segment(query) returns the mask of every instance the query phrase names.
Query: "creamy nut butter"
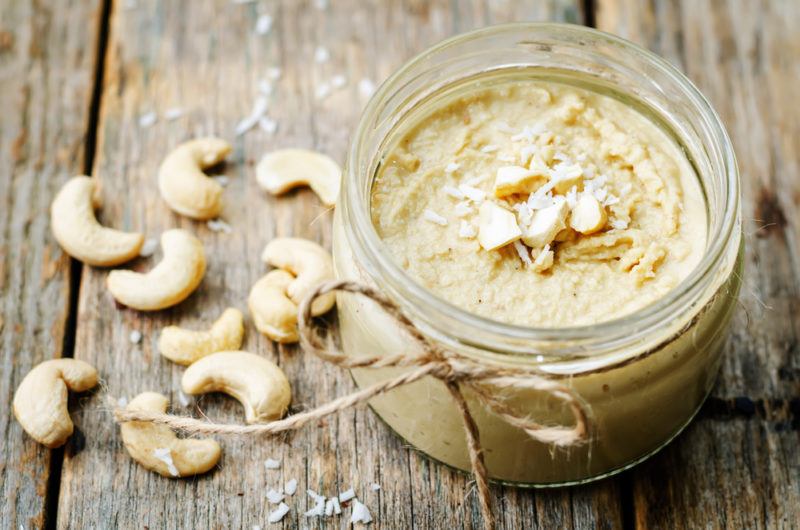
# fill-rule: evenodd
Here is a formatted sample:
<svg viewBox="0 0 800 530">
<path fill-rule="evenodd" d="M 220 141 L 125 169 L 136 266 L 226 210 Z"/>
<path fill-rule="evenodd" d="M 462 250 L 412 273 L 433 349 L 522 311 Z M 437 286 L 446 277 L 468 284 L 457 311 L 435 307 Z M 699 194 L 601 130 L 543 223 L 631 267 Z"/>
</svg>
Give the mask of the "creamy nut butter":
<svg viewBox="0 0 800 530">
<path fill-rule="evenodd" d="M 585 482 L 621 470 L 649 456 L 673 438 L 692 418 L 713 384 L 738 290 L 741 249 L 738 202 L 738 176 L 728 140 L 712 112 L 685 79 L 652 56 L 638 56 L 632 44 L 588 30 L 556 25 L 523 24 L 487 29 L 442 45 L 403 69 L 377 93 L 354 139 L 334 220 L 334 260 L 338 276 L 381 287 L 432 341 L 488 365 L 531 367 L 575 391 L 591 410 L 591 437 L 586 443 L 560 450 L 536 441 L 492 414 L 465 392 L 480 431 L 488 472 L 493 479 L 522 485 L 545 486 Z M 391 428 L 415 448 L 441 462 L 463 470 L 470 470 L 461 417 L 441 381 L 425 379 L 374 398 L 369 404 Z M 352 356 L 409 352 L 415 348 L 393 320 L 370 302 L 353 295 L 339 295 L 338 308 L 343 350 Z M 494 390 L 519 412 L 550 425 L 572 425 L 570 409 L 544 393 Z M 631 54 L 636 60 L 665 69 L 665 81 L 652 71 L 640 78 L 628 64 L 606 77 L 602 68 L 613 68 L 616 54 Z M 402 369 L 353 370 L 356 383 L 362 387 L 402 373 Z M 553 66 L 506 66 L 513 59 L 523 62 L 528 55 Z M 558 61 L 575 61 L 587 74 L 558 68 Z M 585 65 L 575 57 L 593 51 L 605 55 Z M 532 50 L 533 34 L 546 43 Z M 454 51 L 463 45 L 465 60 Z"/>
</svg>

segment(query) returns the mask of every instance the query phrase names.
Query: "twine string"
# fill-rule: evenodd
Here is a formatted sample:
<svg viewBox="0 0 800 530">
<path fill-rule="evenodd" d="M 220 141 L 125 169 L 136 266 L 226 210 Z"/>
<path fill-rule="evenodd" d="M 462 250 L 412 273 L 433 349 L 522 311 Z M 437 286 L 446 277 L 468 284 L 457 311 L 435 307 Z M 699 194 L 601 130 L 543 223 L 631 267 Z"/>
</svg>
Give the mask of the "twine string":
<svg viewBox="0 0 800 530">
<path fill-rule="evenodd" d="M 309 423 L 369 400 L 376 396 L 431 376 L 443 382 L 462 417 L 469 457 L 479 496 L 480 506 L 486 528 L 493 530 L 496 525 L 478 427 L 464 395 L 465 388 L 472 393 L 476 401 L 509 424 L 520 429 L 535 440 L 561 447 L 573 446 L 585 441 L 589 436 L 590 420 L 586 406 L 573 390 L 543 376 L 538 372 L 526 367 L 502 368 L 479 363 L 465 356 L 442 349 L 430 340 L 380 291 L 352 281 L 336 280 L 318 285 L 303 301 L 299 309 L 298 330 L 303 349 L 332 364 L 345 369 L 364 368 L 411 367 L 405 373 L 369 386 L 310 410 L 294 414 L 283 419 L 263 424 L 244 425 L 215 423 L 205 420 L 148 411 L 121 409 L 114 410 L 115 420 L 120 423 L 132 421 L 157 423 L 193 435 L 270 435 L 298 429 Z M 419 347 L 419 352 L 384 355 L 349 356 L 339 352 L 328 343 L 329 337 L 312 318 L 312 303 L 319 297 L 337 291 L 362 295 L 379 305 Z M 559 400 L 569 406 L 574 422 L 571 426 L 545 425 L 518 413 L 496 393 L 498 389 L 534 390 Z"/>
</svg>

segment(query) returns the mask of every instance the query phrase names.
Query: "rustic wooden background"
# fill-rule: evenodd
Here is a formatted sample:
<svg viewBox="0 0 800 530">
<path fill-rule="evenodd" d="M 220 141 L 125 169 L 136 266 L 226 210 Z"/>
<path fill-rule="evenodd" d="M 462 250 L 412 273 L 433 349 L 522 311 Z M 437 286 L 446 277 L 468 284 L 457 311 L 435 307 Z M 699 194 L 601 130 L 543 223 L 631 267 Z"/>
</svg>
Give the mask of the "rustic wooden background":
<svg viewBox="0 0 800 530">
<path fill-rule="evenodd" d="M 331 217 L 310 192 L 300 191 L 278 201 L 258 191 L 253 164 L 268 149 L 284 146 L 313 147 L 341 160 L 364 101 L 355 85 L 363 77 L 379 82 L 410 57 L 446 36 L 489 24 L 517 20 L 556 20 L 590 25 L 625 36 L 667 57 L 700 86 L 723 118 L 735 144 L 744 183 L 744 211 L 747 254 L 745 283 L 720 381 L 697 421 L 666 450 L 628 473 L 585 487 L 544 491 L 492 488 L 504 528 L 795 528 L 800 526 L 800 178 L 800 106 L 796 100 L 800 75 L 800 1 L 702 0 L 397 1 L 334 0 L 322 11 L 306 0 L 215 1 L 185 0 L 0 0 L 0 396 L 7 405 L 24 374 L 37 362 L 63 355 L 83 359 L 98 367 L 109 395 L 128 398 L 145 389 L 167 393 L 180 411 L 177 395 L 182 368 L 161 359 L 156 350 L 157 331 L 169 322 L 201 327 L 229 304 L 244 309 L 248 288 L 265 271 L 257 256 L 265 243 L 278 234 L 309 237 L 329 246 Z M 353 485 L 375 517 L 373 528 L 480 528 L 477 500 L 465 476 L 425 460 L 400 442 L 365 408 L 346 412 L 284 438 L 271 440 L 225 439 L 223 463 L 214 473 L 192 480 L 169 480 L 144 470 L 126 457 L 103 392 L 72 400 L 77 431 L 63 450 L 47 451 L 25 436 L 6 404 L 0 414 L 0 525 L 4 528 L 246 528 L 267 523 L 266 490 L 294 476 L 301 483 L 283 527 L 346 527 L 347 519 L 307 520 L 301 515 L 311 502 L 302 492 L 308 487 L 330 494 Z M 81 266 L 62 253 L 49 232 L 48 207 L 55 191 L 70 175 L 90 173 L 102 180 L 106 204 L 100 216 L 105 223 L 154 235 L 169 227 L 187 227 L 200 234 L 210 254 L 209 271 L 200 290 L 179 307 L 153 315 L 117 309 L 104 287 L 105 271 Z M 155 181 L 157 167 L 170 146 L 198 134 L 214 133 L 232 139 L 235 123 L 250 111 L 259 82 L 273 65 L 283 69 L 268 113 L 280 124 L 274 136 L 257 129 L 235 140 L 223 217 L 233 226 L 232 234 L 220 234 L 171 213 L 159 199 Z M 317 404 L 353 389 L 350 377 L 289 347 L 276 347 L 249 328 L 245 347 L 275 359 L 293 382 L 295 407 Z M 219 395 L 192 402 L 213 418 L 240 418 L 239 404 Z M 178 106 L 187 110 L 185 117 L 141 128 L 139 116 Z M 321 102 L 314 97 L 315 86 L 337 74 L 347 75 L 349 84 Z M 265 36 L 255 32 L 255 18 L 264 12 L 274 16 L 273 28 Z M 331 61 L 316 65 L 312 55 L 319 44 L 331 50 Z M 284 461 L 281 471 L 265 472 L 261 463 L 268 456 Z M 132 329 L 145 335 L 139 346 L 128 341 Z"/>
</svg>

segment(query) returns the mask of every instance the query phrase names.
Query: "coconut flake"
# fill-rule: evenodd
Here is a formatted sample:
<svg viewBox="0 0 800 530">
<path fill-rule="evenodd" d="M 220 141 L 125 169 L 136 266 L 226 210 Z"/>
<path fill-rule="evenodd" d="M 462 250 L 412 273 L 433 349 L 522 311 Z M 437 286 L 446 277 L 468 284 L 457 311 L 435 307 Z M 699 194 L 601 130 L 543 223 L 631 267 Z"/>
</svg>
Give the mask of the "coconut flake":
<svg viewBox="0 0 800 530">
<path fill-rule="evenodd" d="M 449 196 L 455 199 L 460 200 L 466 198 L 462 191 L 455 187 L 448 185 L 443 186 L 443 191 Z"/>
<path fill-rule="evenodd" d="M 371 80 L 367 78 L 362 78 L 358 83 L 358 91 L 361 96 L 365 98 L 370 97 L 374 93 L 375 89 L 375 83 Z"/>
<path fill-rule="evenodd" d="M 329 516 L 333 515 L 334 508 L 332 499 L 328 499 L 325 504 L 325 508 L 324 512 L 325 516 Z"/>
<path fill-rule="evenodd" d="M 284 498 L 284 494 L 274 489 L 270 489 L 266 495 L 267 500 L 272 504 L 279 504 Z"/>
<path fill-rule="evenodd" d="M 341 74 L 339 74 L 334 76 L 331 80 L 331 86 L 335 89 L 340 89 L 344 87 L 347 83 L 347 77 Z"/>
<path fill-rule="evenodd" d="M 222 175 L 215 175 L 210 177 L 211 178 L 217 182 L 220 186 L 225 187 L 229 184 L 230 180 L 228 176 Z"/>
<path fill-rule="evenodd" d="M 228 223 L 223 220 L 219 219 L 213 219 L 207 221 L 207 227 L 211 230 L 218 233 L 222 233 L 229 234 L 233 232 L 232 227 Z"/>
<path fill-rule="evenodd" d="M 333 497 L 329 500 L 332 502 L 333 506 L 333 510 L 334 514 L 338 515 L 341 514 L 341 507 L 339 501 L 337 497 Z"/>
<path fill-rule="evenodd" d="M 445 168 L 445 173 L 450 174 L 454 173 L 456 171 L 460 168 L 460 164 L 453 162 L 450 163 L 449 162 Z"/>
<path fill-rule="evenodd" d="M 497 156 L 497 160 L 508 163 L 512 163 L 516 162 L 516 158 L 515 157 L 511 155 L 502 154 Z"/>
<path fill-rule="evenodd" d="M 425 209 L 423 213 L 423 218 L 428 221 L 442 226 L 447 226 L 448 222 L 446 218 L 445 218 L 433 211 L 429 209 Z"/>
<path fill-rule="evenodd" d="M 271 96 L 273 92 L 273 86 L 269 79 L 261 79 L 258 84 L 258 92 L 267 97 Z"/>
<path fill-rule="evenodd" d="M 322 82 L 316 86 L 315 95 L 316 99 L 320 100 L 324 99 L 329 96 L 331 92 L 331 88 L 330 84 L 326 82 Z"/>
<path fill-rule="evenodd" d="M 504 121 L 500 121 L 495 124 L 495 128 L 500 132 L 501 132 L 509 134 L 513 134 L 514 133 L 514 129 L 512 129 L 508 123 Z"/>
<path fill-rule="evenodd" d="M 258 17 L 255 27 L 255 30 L 258 35 L 265 35 L 270 32 L 273 23 L 273 19 L 271 15 L 267 14 L 263 14 Z"/>
<path fill-rule="evenodd" d="M 518 240 L 513 243 L 514 247 L 523 263 L 528 266 L 532 266 L 533 262 L 530 257 L 528 249 Z"/>
<path fill-rule="evenodd" d="M 459 231 L 459 237 L 466 239 L 472 239 L 477 235 L 477 231 L 475 227 L 471 224 L 466 221 L 462 220 L 460 224 Z"/>
<path fill-rule="evenodd" d="M 314 59 L 316 63 L 321 64 L 327 62 L 330 58 L 330 52 L 326 47 L 322 46 L 317 46 L 314 53 Z"/>
<path fill-rule="evenodd" d="M 159 245 L 158 239 L 153 238 L 149 238 L 144 241 L 139 253 L 139 256 L 144 257 L 148 257 L 152 256 Z"/>
<path fill-rule="evenodd" d="M 164 113 L 164 118 L 168 121 L 173 121 L 183 116 L 185 113 L 184 109 L 179 107 L 173 107 L 168 109 Z"/>
<path fill-rule="evenodd" d="M 275 523 L 281 521 L 286 514 L 291 510 L 286 503 L 281 502 L 277 508 L 269 514 L 268 519 L 268 523 Z"/>
<path fill-rule="evenodd" d="M 148 128 L 156 123 L 158 118 L 156 113 L 151 111 L 141 115 L 138 121 L 140 128 Z"/>
<path fill-rule="evenodd" d="M 465 217 L 474 212 L 468 201 L 463 201 L 456 204 L 454 208 L 454 213 L 459 217 Z"/>
<path fill-rule="evenodd" d="M 308 489 L 307 494 L 315 500 L 315 505 L 304 513 L 304 517 L 320 517 L 324 515 L 325 505 L 325 497 L 318 494 L 312 490 Z"/>
<path fill-rule="evenodd" d="M 485 198 L 485 192 L 468 184 L 463 184 L 459 186 L 459 190 L 470 200 L 476 203 L 480 204 Z"/>
<path fill-rule="evenodd" d="M 350 521 L 352 523 L 359 523 L 367 524 L 373 521 L 370 513 L 366 506 L 362 503 L 356 499 L 353 503 L 352 509 L 352 513 Z"/>
<path fill-rule="evenodd" d="M 525 140 L 529 143 L 532 143 L 534 141 L 535 137 L 544 132 L 544 126 L 539 123 L 532 126 L 525 126 L 522 131 L 512 136 L 511 139 L 513 141 L 520 141 Z"/>
<path fill-rule="evenodd" d="M 190 404 L 190 399 L 184 392 L 180 391 L 178 393 L 178 400 L 181 405 L 181 406 L 186 407 Z"/>
<path fill-rule="evenodd" d="M 376 483 L 372 483 L 370 487 L 372 491 L 378 491 L 382 488 L 381 487 L 380 485 Z"/>
<path fill-rule="evenodd" d="M 264 115 L 259 121 L 259 127 L 268 134 L 272 135 L 277 131 L 278 123 L 274 120 Z"/>
<path fill-rule="evenodd" d="M 352 488 L 340 493 L 338 496 L 338 500 L 342 503 L 348 502 L 356 497 L 355 493 L 353 488 Z"/>
<path fill-rule="evenodd" d="M 168 448 L 155 448 L 153 452 L 154 457 L 166 464 L 169 472 L 172 476 L 177 477 L 179 476 L 179 471 L 175 466 L 171 454 L 171 450 Z"/>
<path fill-rule="evenodd" d="M 239 136 L 253 128 L 264 115 L 268 107 L 268 100 L 266 96 L 261 96 L 255 99 L 254 105 L 249 115 L 241 120 L 236 126 L 235 131 L 236 136 Z"/>
<path fill-rule="evenodd" d="M 267 470 L 275 470 L 280 468 L 281 466 L 280 461 L 270 458 L 269 458 L 264 461 L 264 465 Z"/>
<path fill-rule="evenodd" d="M 125 397 L 120 397 L 117 401 L 117 406 L 121 408 L 123 408 L 127 406 L 128 402 L 127 398 Z"/>
<path fill-rule="evenodd" d="M 277 67 L 270 67 L 267 71 L 267 76 L 271 81 L 275 81 L 281 78 L 282 72 L 281 68 Z"/>
<path fill-rule="evenodd" d="M 615 219 L 610 221 L 610 226 L 614 229 L 619 230 L 623 230 L 628 228 L 628 224 L 629 223 L 624 220 L 620 219 Z"/>
<path fill-rule="evenodd" d="M 288 495 L 294 495 L 297 489 L 297 484 L 298 484 L 297 480 L 293 478 L 284 484 L 284 493 Z"/>
<path fill-rule="evenodd" d="M 142 340 L 143 336 L 141 332 L 137 330 L 132 330 L 129 335 L 129 339 L 132 344 L 139 344 Z"/>
<path fill-rule="evenodd" d="M 480 149 L 481 152 L 486 153 L 491 153 L 496 152 L 500 148 L 496 145 L 491 144 L 485 146 Z"/>
</svg>

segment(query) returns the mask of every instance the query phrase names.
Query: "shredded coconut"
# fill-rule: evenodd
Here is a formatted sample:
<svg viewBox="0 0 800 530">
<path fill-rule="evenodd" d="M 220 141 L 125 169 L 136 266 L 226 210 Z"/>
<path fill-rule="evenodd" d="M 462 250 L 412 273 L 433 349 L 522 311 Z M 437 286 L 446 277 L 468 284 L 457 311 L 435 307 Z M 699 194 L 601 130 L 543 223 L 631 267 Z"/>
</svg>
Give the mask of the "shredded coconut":
<svg viewBox="0 0 800 530">
<path fill-rule="evenodd" d="M 259 120 L 259 127 L 264 131 L 269 134 L 274 134 L 277 130 L 278 125 L 277 121 L 265 116 Z"/>
<path fill-rule="evenodd" d="M 310 509 L 304 513 L 304 517 L 320 517 L 324 515 L 325 505 L 325 497 L 318 494 L 312 490 L 308 489 L 307 494 L 315 500 L 315 505 Z"/>
<path fill-rule="evenodd" d="M 504 121 L 497 122 L 495 127 L 498 131 L 509 134 L 513 134 L 514 133 L 514 129 L 512 129 L 508 123 Z"/>
<path fill-rule="evenodd" d="M 622 230 L 626 229 L 628 228 L 628 224 L 629 223 L 624 220 L 620 219 L 615 219 L 610 221 L 610 225 L 613 229 Z"/>
<path fill-rule="evenodd" d="M 540 123 L 533 126 L 525 126 L 522 131 L 517 134 L 513 135 L 511 138 L 512 141 L 520 141 L 525 140 L 529 143 L 532 143 L 534 141 L 535 137 L 544 132 L 544 126 Z"/>
<path fill-rule="evenodd" d="M 474 212 L 472 208 L 467 201 L 463 201 L 456 204 L 454 208 L 455 214 L 459 217 L 464 217 Z"/>
<path fill-rule="evenodd" d="M 297 484 L 298 484 L 297 480 L 293 478 L 284 484 L 284 493 L 288 495 L 294 495 L 297 489 Z"/>
<path fill-rule="evenodd" d="M 333 506 L 334 515 L 335 514 L 337 515 L 341 514 L 341 507 L 339 501 L 337 497 L 332 497 L 330 500 Z"/>
<path fill-rule="evenodd" d="M 485 198 L 485 194 L 483 191 L 468 184 L 463 184 L 459 186 L 459 190 L 469 199 L 474 202 L 480 204 Z"/>
<path fill-rule="evenodd" d="M 315 97 L 319 100 L 325 99 L 331 93 L 331 89 L 330 84 L 326 82 L 323 82 L 316 86 L 315 93 Z"/>
<path fill-rule="evenodd" d="M 565 198 L 571 210 L 573 208 L 577 205 L 578 197 L 577 186 L 573 186 L 567 193 L 565 196 Z"/>
<path fill-rule="evenodd" d="M 376 483 L 372 483 L 370 487 L 372 491 L 378 491 L 382 488 L 381 487 L 380 485 Z"/>
<path fill-rule="evenodd" d="M 460 200 L 465 198 L 465 195 L 459 189 L 449 185 L 443 186 L 443 191 L 449 196 L 455 199 Z"/>
<path fill-rule="evenodd" d="M 270 458 L 269 458 L 264 461 L 264 465 L 267 470 L 275 470 L 281 468 L 280 461 Z"/>
<path fill-rule="evenodd" d="M 525 246 L 518 240 L 513 242 L 514 247 L 524 264 L 528 266 L 532 266 L 533 262 L 530 257 L 529 252 Z"/>
<path fill-rule="evenodd" d="M 352 488 L 340 493 L 338 497 L 338 500 L 342 503 L 348 502 L 350 500 L 354 499 L 356 496 L 353 488 Z"/>
<path fill-rule="evenodd" d="M 281 78 L 282 72 L 281 68 L 277 67 L 270 67 L 267 71 L 267 76 L 270 80 L 275 81 Z"/>
<path fill-rule="evenodd" d="M 371 522 L 372 518 L 370 513 L 366 506 L 356 499 L 353 504 L 351 517 L 350 522 L 353 523 L 359 523 L 367 524 Z"/>
<path fill-rule="evenodd" d="M 215 175 L 211 177 L 211 178 L 217 182 L 220 186 L 225 187 L 229 184 L 230 180 L 227 176 L 223 175 Z"/>
<path fill-rule="evenodd" d="M 207 221 L 207 227 L 211 230 L 218 233 L 222 233 L 229 234 L 233 232 L 232 227 L 228 223 L 223 220 L 219 219 L 214 219 Z"/>
<path fill-rule="evenodd" d="M 274 489 L 270 489 L 266 495 L 267 500 L 272 504 L 277 504 L 284 500 L 284 494 Z"/>
<path fill-rule="evenodd" d="M 358 83 L 358 90 L 360 95 L 365 98 L 370 97 L 374 93 L 375 89 L 375 85 L 373 81 L 367 78 L 362 78 Z"/>
<path fill-rule="evenodd" d="M 117 401 L 117 406 L 121 408 L 123 408 L 127 406 L 128 402 L 127 398 L 125 397 L 120 397 Z"/>
<path fill-rule="evenodd" d="M 139 118 L 138 123 L 141 128 L 148 128 L 156 123 L 158 118 L 156 112 L 149 112 L 142 114 Z"/>
<path fill-rule="evenodd" d="M 256 22 L 255 30 L 258 35 L 266 35 L 270 31 L 272 26 L 273 20 L 272 16 L 268 14 L 263 14 L 259 16 Z"/>
<path fill-rule="evenodd" d="M 496 152 L 500 148 L 496 145 L 491 144 L 485 146 L 480 149 L 482 153 L 491 153 Z"/>
<path fill-rule="evenodd" d="M 273 91 L 273 86 L 269 79 L 261 79 L 258 84 L 258 92 L 267 97 L 271 96 Z"/>
<path fill-rule="evenodd" d="M 482 176 L 477 176 L 467 180 L 463 183 L 469 186 L 475 186 L 483 182 L 487 179 L 487 175 L 480 175 Z"/>
<path fill-rule="evenodd" d="M 239 136 L 253 128 L 264 115 L 268 106 L 268 101 L 265 96 L 261 96 L 255 99 L 253 108 L 248 116 L 242 119 L 237 125 L 235 129 L 235 135 Z"/>
<path fill-rule="evenodd" d="M 334 509 L 333 505 L 333 501 L 332 499 L 328 499 L 325 504 L 325 508 L 324 512 L 325 516 L 329 516 L 333 515 L 333 511 Z"/>
<path fill-rule="evenodd" d="M 139 256 L 144 257 L 149 257 L 153 255 L 159 244 L 158 240 L 154 238 L 147 238 L 144 242 L 140 250 Z"/>
<path fill-rule="evenodd" d="M 433 211 L 429 209 L 425 209 L 423 213 L 423 218 L 428 221 L 442 226 L 447 226 L 448 222 L 446 218 L 445 218 Z"/>
<path fill-rule="evenodd" d="M 183 407 L 187 407 L 190 403 L 190 399 L 184 392 L 180 391 L 178 393 L 178 400 L 179 402 Z"/>
<path fill-rule="evenodd" d="M 450 163 L 449 162 L 445 168 L 445 173 L 450 174 L 451 174 L 456 171 L 460 168 L 460 164 L 453 162 Z"/>
<path fill-rule="evenodd" d="M 331 80 L 331 86 L 335 89 L 339 89 L 343 87 L 347 84 L 347 78 L 343 75 L 339 74 L 334 76 Z"/>
<path fill-rule="evenodd" d="M 173 107 L 168 109 L 164 112 L 164 118 L 168 121 L 172 121 L 177 119 L 183 116 L 185 112 L 183 108 L 177 107 Z"/>
<path fill-rule="evenodd" d="M 562 152 L 558 151 L 553 155 L 553 159 L 558 160 L 563 162 L 567 162 L 570 160 L 569 156 Z"/>
<path fill-rule="evenodd" d="M 175 466 L 171 454 L 171 450 L 168 448 L 157 448 L 153 450 L 153 455 L 159 460 L 166 464 L 170 474 L 175 477 L 179 476 L 179 471 Z"/>
<path fill-rule="evenodd" d="M 474 226 L 466 221 L 462 220 L 460 224 L 459 231 L 459 237 L 466 239 L 474 238 L 478 234 Z"/>
<path fill-rule="evenodd" d="M 513 163 L 516 162 L 516 158 L 514 156 L 510 155 L 503 154 L 497 156 L 497 159 L 503 162 L 509 163 Z"/>
<path fill-rule="evenodd" d="M 132 344 L 139 344 L 142 340 L 143 336 L 141 332 L 137 330 L 134 330 L 130 332 L 129 339 Z"/>
<path fill-rule="evenodd" d="M 322 46 L 318 46 L 315 50 L 314 54 L 314 58 L 315 62 L 319 64 L 327 62 L 330 58 L 330 52 L 326 47 Z"/>
<path fill-rule="evenodd" d="M 268 519 L 268 523 L 275 523 L 281 521 L 286 514 L 291 510 L 286 503 L 281 502 L 277 508 L 269 514 Z"/>
</svg>

